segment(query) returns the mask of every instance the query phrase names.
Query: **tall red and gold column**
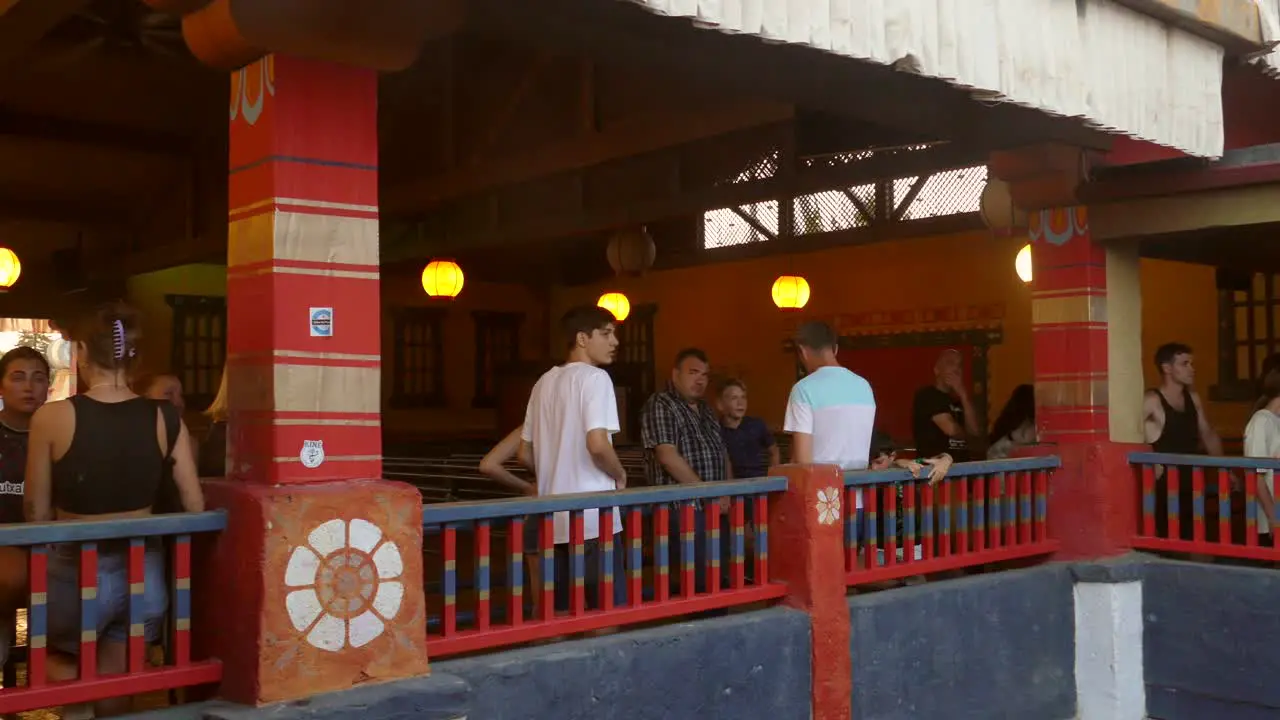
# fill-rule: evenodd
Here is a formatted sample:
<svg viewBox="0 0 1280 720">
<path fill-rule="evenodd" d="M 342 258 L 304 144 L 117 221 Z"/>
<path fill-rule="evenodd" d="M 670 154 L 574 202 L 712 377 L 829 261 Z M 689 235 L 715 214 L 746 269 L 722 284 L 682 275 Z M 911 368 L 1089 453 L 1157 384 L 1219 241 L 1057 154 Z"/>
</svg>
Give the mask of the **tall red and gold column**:
<svg viewBox="0 0 1280 720">
<path fill-rule="evenodd" d="M 229 526 L 208 559 L 206 587 L 217 583 L 216 601 L 207 608 L 208 626 L 217 627 L 208 650 L 224 661 L 223 697 L 256 704 L 345 689 L 359 683 L 427 673 L 421 551 L 421 500 L 415 488 L 381 480 L 378 204 L 376 72 L 284 56 L 269 56 L 231 75 L 228 288 L 228 383 L 230 413 L 227 479 L 207 485 L 211 505 L 228 509 Z"/>
<path fill-rule="evenodd" d="M 1134 533 L 1137 494 L 1126 457 L 1142 441 L 1141 302 L 1136 248 L 1132 245 L 1105 246 L 1092 238 L 1086 206 L 1042 210 L 1030 216 L 1033 267 L 1032 306 L 1037 423 L 1041 441 L 1063 458 L 1063 469 L 1054 475 L 1049 520 L 1055 535 L 1063 542 L 1063 558 L 1101 557 L 1126 551 Z"/>
</svg>

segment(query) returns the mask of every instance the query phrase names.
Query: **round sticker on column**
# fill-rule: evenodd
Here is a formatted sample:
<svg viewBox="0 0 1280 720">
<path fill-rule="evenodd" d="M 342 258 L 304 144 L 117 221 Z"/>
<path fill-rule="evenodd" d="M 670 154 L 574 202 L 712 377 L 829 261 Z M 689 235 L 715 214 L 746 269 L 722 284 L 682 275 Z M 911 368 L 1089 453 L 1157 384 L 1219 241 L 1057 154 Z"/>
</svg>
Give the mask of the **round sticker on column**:
<svg viewBox="0 0 1280 720">
<path fill-rule="evenodd" d="M 325 460 L 325 452 L 323 446 L 323 442 L 319 440 L 305 440 L 300 455 L 300 460 L 304 467 L 311 469 L 319 467 Z"/>
</svg>

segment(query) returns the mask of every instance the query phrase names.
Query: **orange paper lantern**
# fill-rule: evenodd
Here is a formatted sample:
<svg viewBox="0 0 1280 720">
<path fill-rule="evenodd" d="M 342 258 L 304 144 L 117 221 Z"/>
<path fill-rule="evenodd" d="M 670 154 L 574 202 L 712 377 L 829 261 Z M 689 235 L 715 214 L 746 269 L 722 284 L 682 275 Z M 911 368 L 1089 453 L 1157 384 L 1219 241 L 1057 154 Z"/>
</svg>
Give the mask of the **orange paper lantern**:
<svg viewBox="0 0 1280 720">
<path fill-rule="evenodd" d="M 597 304 L 598 306 L 607 310 L 612 314 L 617 322 L 622 322 L 629 316 L 630 310 L 630 303 L 627 297 L 623 293 L 617 292 L 609 292 L 600 297 Z"/>
<path fill-rule="evenodd" d="M 810 298 L 810 288 L 806 279 L 801 276 L 784 275 L 777 278 L 772 287 L 772 298 L 775 305 L 784 310 L 798 310 L 804 308 Z"/>
<path fill-rule="evenodd" d="M 464 274 L 456 262 L 449 260 L 433 260 L 424 269 L 421 280 L 423 289 L 429 296 L 449 299 L 456 298 L 464 287 Z"/>
<path fill-rule="evenodd" d="M 21 272 L 21 264 L 16 254 L 11 250 L 7 248 L 0 248 L 0 291 L 4 291 L 10 288 L 16 283 L 20 276 Z"/>
</svg>

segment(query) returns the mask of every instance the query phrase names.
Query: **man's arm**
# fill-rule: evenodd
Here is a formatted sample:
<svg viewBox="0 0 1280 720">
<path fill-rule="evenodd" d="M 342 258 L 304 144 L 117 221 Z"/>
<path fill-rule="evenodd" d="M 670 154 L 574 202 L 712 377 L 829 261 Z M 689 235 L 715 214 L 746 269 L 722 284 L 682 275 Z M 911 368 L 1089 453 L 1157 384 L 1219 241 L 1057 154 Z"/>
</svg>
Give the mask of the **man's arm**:
<svg viewBox="0 0 1280 720">
<path fill-rule="evenodd" d="M 596 428 L 588 431 L 586 440 L 588 450 L 596 467 L 613 479 L 617 489 L 625 489 L 627 482 L 626 473 L 609 438 L 609 431 L 603 428 Z"/>
<path fill-rule="evenodd" d="M 797 384 L 793 388 L 789 398 L 784 421 L 784 431 L 791 434 L 792 442 L 792 454 L 791 461 L 795 464 L 811 464 L 813 460 L 813 445 L 812 441 L 813 427 L 813 417 L 812 408 L 801 386 Z"/>
<path fill-rule="evenodd" d="M 519 454 L 521 449 L 527 444 L 522 439 L 522 428 L 517 428 L 510 433 L 481 460 L 479 469 L 482 474 L 525 495 L 537 495 L 537 489 L 535 485 L 516 476 L 507 470 L 504 465 L 510 458 Z"/>
<path fill-rule="evenodd" d="M 664 443 L 657 445 L 654 449 L 657 460 L 668 474 L 680 484 L 697 484 L 703 481 L 680 454 L 674 445 Z"/>
<path fill-rule="evenodd" d="M 1223 456 L 1222 442 L 1220 437 L 1210 424 L 1205 412 L 1198 393 L 1192 392 L 1191 397 L 1197 413 L 1199 437 L 1208 454 L 1212 456 Z"/>
</svg>

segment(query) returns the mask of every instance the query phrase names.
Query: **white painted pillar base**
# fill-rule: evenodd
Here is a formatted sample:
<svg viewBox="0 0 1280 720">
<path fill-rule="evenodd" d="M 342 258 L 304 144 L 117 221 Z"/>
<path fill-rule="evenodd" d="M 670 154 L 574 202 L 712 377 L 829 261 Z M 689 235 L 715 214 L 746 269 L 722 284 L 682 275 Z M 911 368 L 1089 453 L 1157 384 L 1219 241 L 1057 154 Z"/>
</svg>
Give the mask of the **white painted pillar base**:
<svg viewBox="0 0 1280 720">
<path fill-rule="evenodd" d="M 1116 583 L 1097 583 L 1077 582 L 1074 587 L 1075 637 L 1075 675 L 1077 691 L 1077 711 L 1079 720 L 1145 720 L 1146 706 L 1143 660 L 1143 620 L 1142 585 L 1140 581 Z"/>
</svg>

